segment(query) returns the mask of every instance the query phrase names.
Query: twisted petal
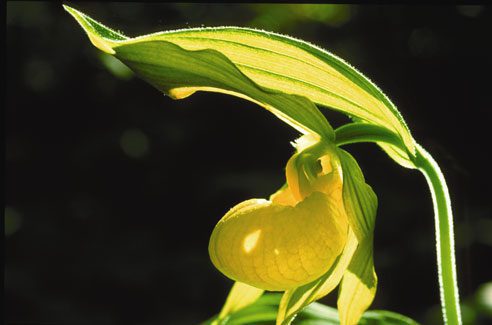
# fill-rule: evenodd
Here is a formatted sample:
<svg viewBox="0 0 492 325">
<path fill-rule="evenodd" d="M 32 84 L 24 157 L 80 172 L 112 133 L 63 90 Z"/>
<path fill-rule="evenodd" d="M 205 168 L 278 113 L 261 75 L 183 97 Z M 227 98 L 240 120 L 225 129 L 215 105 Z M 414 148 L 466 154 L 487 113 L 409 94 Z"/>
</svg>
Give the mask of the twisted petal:
<svg viewBox="0 0 492 325">
<path fill-rule="evenodd" d="M 358 247 L 347 270 L 344 275 L 340 286 L 337 304 L 340 318 L 341 325 L 352 325 L 358 323 L 362 315 L 371 304 L 376 294 L 377 278 L 374 268 L 373 259 L 373 251 L 371 242 L 362 242 Z M 367 241 L 372 241 L 372 238 L 368 238 Z"/>
<path fill-rule="evenodd" d="M 300 286 L 315 280 L 327 272 L 341 253 L 345 245 L 348 227 L 346 219 L 342 217 L 335 201 L 322 192 L 314 192 L 294 206 L 279 204 L 271 201 L 255 199 L 246 201 L 231 209 L 217 224 L 210 239 L 209 252 L 213 264 L 224 274 L 232 279 L 266 290 L 282 291 Z"/>
<path fill-rule="evenodd" d="M 363 174 L 354 158 L 348 153 L 340 149 L 339 152 L 344 173 L 343 199 L 349 222 L 351 228 L 357 237 L 359 244 L 356 250 L 348 268 L 344 275 L 340 286 L 338 300 L 338 307 L 341 325 L 348 325 L 357 324 L 362 315 L 372 302 L 376 293 L 377 281 L 377 277 L 374 269 L 373 256 L 373 236 L 376 212 L 377 210 L 377 197 L 369 185 L 365 183 Z"/>
</svg>

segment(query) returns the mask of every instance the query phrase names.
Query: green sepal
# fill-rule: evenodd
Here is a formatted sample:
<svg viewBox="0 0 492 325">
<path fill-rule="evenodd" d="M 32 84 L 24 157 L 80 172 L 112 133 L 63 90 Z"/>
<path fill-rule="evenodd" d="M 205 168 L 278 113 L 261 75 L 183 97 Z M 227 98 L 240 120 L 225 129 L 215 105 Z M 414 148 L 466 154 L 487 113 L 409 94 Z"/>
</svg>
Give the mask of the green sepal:
<svg viewBox="0 0 492 325">
<path fill-rule="evenodd" d="M 359 243 L 363 242 L 366 237 L 372 237 L 377 209 L 377 197 L 371 187 L 366 183 L 362 172 L 356 160 L 346 151 L 339 148 L 338 150 L 343 172 L 343 196 L 344 204 L 350 225 L 357 237 Z"/>
<path fill-rule="evenodd" d="M 361 316 L 370 306 L 375 296 L 377 287 L 377 277 L 374 269 L 372 236 L 364 239 L 359 245 L 353 256 L 349 266 L 346 271 L 340 284 L 337 303 L 339 314 L 341 324 L 356 324 L 359 320 Z"/>
</svg>

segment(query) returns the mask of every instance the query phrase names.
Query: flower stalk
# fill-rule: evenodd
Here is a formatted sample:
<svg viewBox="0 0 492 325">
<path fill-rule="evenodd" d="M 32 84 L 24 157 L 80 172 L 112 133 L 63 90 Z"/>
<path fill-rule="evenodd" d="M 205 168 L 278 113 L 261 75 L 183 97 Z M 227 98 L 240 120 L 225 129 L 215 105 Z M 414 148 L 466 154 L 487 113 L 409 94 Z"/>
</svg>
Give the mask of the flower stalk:
<svg viewBox="0 0 492 325">
<path fill-rule="evenodd" d="M 438 164 L 427 151 L 417 144 L 417 148 L 416 155 L 413 161 L 417 169 L 421 171 L 426 179 L 432 196 L 434 212 L 436 240 L 436 253 L 441 306 L 443 318 L 445 324 L 462 324 L 457 281 L 453 219 L 451 201 L 446 181 Z M 383 142 L 394 145 L 398 145 L 398 141 L 394 134 L 380 127 L 363 125 L 359 123 L 353 123 L 342 126 L 335 131 L 337 145 L 342 145 L 351 143 L 370 142 Z"/>
<path fill-rule="evenodd" d="M 417 153 L 415 163 L 418 168 L 424 175 L 427 181 L 432 195 L 435 218 L 436 244 L 438 275 L 440 291 L 440 298 L 443 317 L 446 324 L 462 324 L 460 311 L 458 285 L 457 281 L 453 224 L 453 218 L 449 193 L 445 179 L 438 165 L 429 153 L 424 150 L 421 146 L 417 146 Z"/>
</svg>

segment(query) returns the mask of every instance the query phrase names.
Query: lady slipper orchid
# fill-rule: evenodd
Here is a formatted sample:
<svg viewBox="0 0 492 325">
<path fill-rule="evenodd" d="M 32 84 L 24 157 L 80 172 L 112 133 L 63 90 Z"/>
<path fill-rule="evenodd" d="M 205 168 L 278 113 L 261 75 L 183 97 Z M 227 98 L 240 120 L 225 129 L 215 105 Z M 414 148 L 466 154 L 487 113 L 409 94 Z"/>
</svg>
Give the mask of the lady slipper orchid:
<svg viewBox="0 0 492 325">
<path fill-rule="evenodd" d="M 356 245 L 371 245 L 365 241 L 359 243 L 354 235 L 357 230 L 352 229 L 349 214 L 355 211 L 349 194 L 344 195 L 344 172 L 339 154 L 341 150 L 323 140 L 318 140 L 311 135 L 304 135 L 295 144 L 297 151 L 289 160 L 286 167 L 286 185 L 267 199 L 250 199 L 235 206 L 218 222 L 210 238 L 209 251 L 211 259 L 216 268 L 229 278 L 262 290 L 277 291 L 286 291 L 285 297 L 289 297 L 292 292 L 301 291 L 305 288 L 322 288 L 331 283 L 329 290 L 316 290 L 316 300 L 327 294 L 343 279 L 350 283 L 340 297 L 352 296 L 360 292 L 358 285 L 365 285 L 361 274 L 356 274 L 353 279 L 348 279 L 350 261 L 353 260 Z M 358 306 L 348 305 L 354 303 L 340 300 L 339 307 L 340 311 L 350 308 L 358 310 L 357 315 L 346 319 L 341 315 L 342 324 L 354 324 L 373 300 L 375 289 L 375 280 L 373 282 L 372 294 L 363 300 L 358 300 Z M 278 323 L 289 322 L 290 313 L 286 310 L 278 315 Z M 366 256 L 371 262 L 370 268 L 372 272 L 372 248 L 368 249 L 358 247 L 357 249 L 366 251 Z"/>
<path fill-rule="evenodd" d="M 342 251 L 347 237 L 348 224 L 341 200 L 341 176 L 337 168 L 333 168 L 329 162 L 315 174 L 316 159 L 302 159 L 307 155 L 311 156 L 310 147 L 292 156 L 287 165 L 287 186 L 271 196 L 270 200 L 252 199 L 239 204 L 230 210 L 217 224 L 210 239 L 209 251 L 213 263 L 220 271 L 231 278 L 266 290 L 283 291 L 311 282 L 327 272 Z"/>
<path fill-rule="evenodd" d="M 210 237 L 209 252 L 213 264 L 226 276 L 236 281 L 219 315 L 211 320 L 213 324 L 224 323 L 235 317 L 247 317 L 241 321 L 230 323 L 251 324 L 270 322 L 276 317 L 276 325 L 287 325 L 310 304 L 328 294 L 338 286 L 338 318 L 328 317 L 335 323 L 339 321 L 343 325 L 357 324 L 374 299 L 377 283 L 373 262 L 373 238 L 377 199 L 354 158 L 338 146 L 360 142 L 375 142 L 400 166 L 421 170 L 431 190 L 435 213 L 437 270 L 443 319 L 446 324 L 462 324 L 461 318 L 454 249 L 453 220 L 450 198 L 445 179 L 438 165 L 429 153 L 416 142 L 399 111 L 387 96 L 365 76 L 340 58 L 310 43 L 284 35 L 249 28 L 233 27 L 190 28 L 160 32 L 131 38 L 100 23 L 76 9 L 64 6 L 84 30 L 94 46 L 124 63 L 137 75 L 173 99 L 183 99 L 198 91 L 218 92 L 248 100 L 261 106 L 304 135 L 294 144 L 296 152 L 286 164 L 286 185 L 267 199 L 251 199 L 234 206 L 217 224 Z M 256 307 L 270 309 L 258 303 L 265 290 L 284 292 L 281 299 L 275 303 L 278 313 L 258 313 Z M 353 121 L 334 130 L 318 108 L 330 108 L 348 115 Z M 412 320 L 398 314 L 372 310 L 378 324 L 387 324 L 388 318 L 403 324 L 415 324 Z"/>
</svg>

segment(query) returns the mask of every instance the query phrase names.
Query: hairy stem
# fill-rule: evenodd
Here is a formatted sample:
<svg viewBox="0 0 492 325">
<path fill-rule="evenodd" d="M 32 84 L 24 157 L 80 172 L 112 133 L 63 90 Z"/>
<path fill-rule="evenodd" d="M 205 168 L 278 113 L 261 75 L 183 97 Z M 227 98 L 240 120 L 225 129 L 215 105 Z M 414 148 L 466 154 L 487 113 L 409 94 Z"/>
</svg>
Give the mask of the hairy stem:
<svg viewBox="0 0 492 325">
<path fill-rule="evenodd" d="M 462 324 L 459 300 L 459 295 L 457 281 L 452 209 L 448 190 L 445 179 L 438 165 L 429 153 L 417 144 L 416 147 L 417 151 L 413 161 L 415 165 L 425 176 L 431 192 L 433 202 L 435 218 L 437 263 L 441 305 L 444 322 L 451 325 Z M 394 145 L 402 149 L 404 148 L 401 142 L 392 132 L 378 126 L 356 123 L 352 123 L 342 126 L 336 130 L 336 139 L 337 145 L 342 145 L 351 143 L 368 142 L 383 142 Z"/>
<path fill-rule="evenodd" d="M 429 186 L 432 196 L 435 216 L 436 238 L 437 262 L 441 304 L 444 321 L 447 324 L 462 324 L 461 318 L 457 280 L 454 244 L 453 219 L 449 194 L 445 179 L 438 165 L 429 153 L 424 150 L 421 146 L 417 145 L 417 153 L 415 163 L 418 168 L 425 176 Z"/>
</svg>

